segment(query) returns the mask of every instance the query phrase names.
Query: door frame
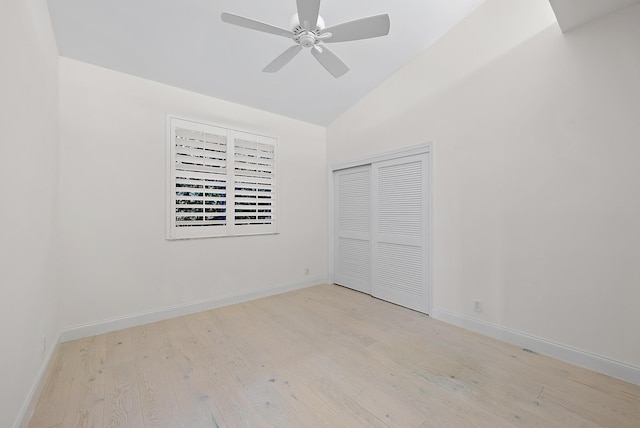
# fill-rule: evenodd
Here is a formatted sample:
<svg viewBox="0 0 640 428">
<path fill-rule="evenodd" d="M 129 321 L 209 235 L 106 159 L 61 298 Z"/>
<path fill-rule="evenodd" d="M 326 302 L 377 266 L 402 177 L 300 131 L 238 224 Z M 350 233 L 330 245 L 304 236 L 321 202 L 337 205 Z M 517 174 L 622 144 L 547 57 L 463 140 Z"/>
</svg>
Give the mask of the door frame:
<svg viewBox="0 0 640 428">
<path fill-rule="evenodd" d="M 335 275 L 334 256 L 335 210 L 334 172 L 341 170 L 356 167 L 418 154 L 428 154 L 428 210 L 427 215 L 428 253 L 427 262 L 428 266 L 427 291 L 427 314 L 431 313 L 433 308 L 434 258 L 434 209 L 433 205 L 434 197 L 434 159 L 433 142 L 429 142 L 363 157 L 349 161 L 330 164 L 328 169 L 328 277 L 330 282 L 334 283 Z"/>
</svg>

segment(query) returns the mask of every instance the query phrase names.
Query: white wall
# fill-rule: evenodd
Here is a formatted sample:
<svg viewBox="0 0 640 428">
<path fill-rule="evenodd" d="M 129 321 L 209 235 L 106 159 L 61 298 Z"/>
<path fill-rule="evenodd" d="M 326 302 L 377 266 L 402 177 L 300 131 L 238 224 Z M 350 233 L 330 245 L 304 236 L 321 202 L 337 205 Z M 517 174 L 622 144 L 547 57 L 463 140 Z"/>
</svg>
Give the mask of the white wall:
<svg viewBox="0 0 640 428">
<path fill-rule="evenodd" d="M 550 8 L 547 0 L 488 0 L 478 11 L 336 121 L 328 128 L 328 159 L 331 164 L 426 141 L 434 141 L 434 220 L 435 234 L 434 299 L 436 308 L 521 332 L 640 368 L 640 342 L 638 338 L 640 290 L 640 167 L 640 48 L 640 4 L 565 34 L 549 20 Z M 523 41 L 506 49 L 491 49 L 514 34 Z M 474 313 L 472 299 L 482 300 L 483 313 Z"/>
<path fill-rule="evenodd" d="M 326 130 L 321 127 L 204 96 L 65 58 L 60 58 L 60 131 L 61 135 L 59 204 L 61 319 L 63 327 L 71 327 L 121 317 L 278 286 L 323 282 L 326 278 L 327 227 L 326 210 Z M 167 113 L 208 121 L 215 124 L 279 137 L 279 197 L 280 234 L 265 236 L 165 241 L 165 122 Z M 304 275 L 307 266 L 311 274 Z"/>
<path fill-rule="evenodd" d="M 58 329 L 56 320 L 57 298 L 51 279 L 51 258 L 58 135 L 58 57 L 45 0 L 9 0 L 0 2 L 0 129 L 2 133 L 0 140 L 0 193 L 2 197 L 0 212 L 0 338 L 0 427 L 11 427 L 19 416 L 24 399 L 29 395 L 45 360 L 41 336 L 46 335 L 50 343 L 55 341 Z"/>
</svg>

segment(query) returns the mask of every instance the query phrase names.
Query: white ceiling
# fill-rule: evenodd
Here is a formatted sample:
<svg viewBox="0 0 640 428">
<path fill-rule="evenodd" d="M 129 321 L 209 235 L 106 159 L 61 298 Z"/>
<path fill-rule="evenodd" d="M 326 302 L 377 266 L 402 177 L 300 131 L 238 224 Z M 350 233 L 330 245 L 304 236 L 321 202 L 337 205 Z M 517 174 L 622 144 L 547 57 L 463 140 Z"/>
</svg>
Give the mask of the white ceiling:
<svg viewBox="0 0 640 428">
<path fill-rule="evenodd" d="M 560 26 L 563 32 L 567 32 L 574 28 L 598 18 L 630 5 L 636 3 L 640 0 L 549 0 L 552 6 Z"/>
<path fill-rule="evenodd" d="M 469 14 L 486 0 L 323 0 L 319 11 L 328 26 L 368 16 L 386 13 L 390 14 L 391 28 L 389 36 L 366 40 L 331 44 L 331 49 L 350 66 L 351 71 L 337 80 L 325 71 L 305 49 L 278 73 L 271 74 L 260 71 L 273 59 L 294 43 L 283 37 L 253 31 L 223 23 L 220 19 L 221 12 L 237 14 L 289 29 L 289 21 L 296 8 L 296 0 L 49 0 L 49 7 L 60 55 L 163 83 L 320 125 L 327 125 Z"/>
<path fill-rule="evenodd" d="M 331 44 L 330 48 L 350 66 L 351 71 L 337 80 L 324 70 L 307 51 L 303 51 L 279 72 L 274 74 L 261 72 L 264 67 L 294 43 L 284 37 L 257 32 L 224 23 L 219 19 L 222 11 L 240 15 L 289 29 L 289 21 L 296 8 L 295 0 L 48 0 L 51 17 L 60 55 L 144 78 L 316 124 L 326 126 L 481 5 L 486 0 L 322 0 L 320 13 L 328 26 L 364 17 L 386 13 L 390 14 L 391 28 L 389 36 L 365 40 Z M 634 3 L 640 0 L 549 0 L 564 32 Z"/>
</svg>

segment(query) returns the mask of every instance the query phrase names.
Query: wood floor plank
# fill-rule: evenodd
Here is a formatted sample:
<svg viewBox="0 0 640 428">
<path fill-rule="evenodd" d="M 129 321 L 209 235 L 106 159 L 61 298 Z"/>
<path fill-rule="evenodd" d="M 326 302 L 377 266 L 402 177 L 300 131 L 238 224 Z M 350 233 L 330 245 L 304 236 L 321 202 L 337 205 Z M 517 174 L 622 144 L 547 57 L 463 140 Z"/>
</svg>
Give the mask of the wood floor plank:
<svg viewBox="0 0 640 428">
<path fill-rule="evenodd" d="M 51 371 L 43 389 L 41 396 L 29 425 L 29 427 L 44 427 L 57 426 L 62 424 L 67 406 L 73 380 L 79 359 L 81 343 L 79 340 L 60 344 L 55 357 Z"/>
<path fill-rule="evenodd" d="M 546 386 L 540 395 L 540 401 L 551 405 L 555 405 L 576 414 L 580 415 L 585 419 L 591 422 L 595 426 L 601 426 L 606 423 L 611 423 L 616 427 L 624 428 L 622 427 L 636 428 L 640 426 L 640 405 L 636 402 L 633 409 L 618 400 L 612 402 L 607 394 L 603 394 L 587 385 L 566 383 L 567 384 Z M 574 396 L 578 390 L 580 394 L 580 400 L 575 400 Z M 606 420 L 602 418 L 603 413 L 607 415 Z"/>
<path fill-rule="evenodd" d="M 80 340 L 79 358 L 63 423 L 63 427 L 85 428 L 103 428 L 104 403 L 105 399 L 105 377 L 104 373 L 106 356 L 106 335 L 101 335 Z"/>
<path fill-rule="evenodd" d="M 164 359 L 168 375 L 179 405 L 184 422 L 187 427 L 197 426 L 208 427 L 216 427 L 220 426 L 221 413 L 212 399 L 202 378 L 193 374 L 196 369 L 188 352 L 183 345 L 181 338 L 181 332 L 175 329 L 182 328 L 182 323 L 174 322 L 172 323 L 164 322 L 158 323 L 153 326 L 160 343 L 160 352 Z"/>
<path fill-rule="evenodd" d="M 143 420 L 138 389 L 137 377 L 130 330 L 126 329 L 110 333 L 106 335 L 107 348 L 105 370 L 105 408 L 103 425 L 107 428 L 129 427 L 134 428 L 143 426 Z"/>
<path fill-rule="evenodd" d="M 503 342 L 434 320 L 427 316 L 339 286 L 322 285 L 77 341 L 61 344 L 29 427 L 35 428 L 86 427 L 277 427 L 422 427 L 640 427 L 640 387 L 513 346 Z"/>
<path fill-rule="evenodd" d="M 318 380 L 312 384 L 313 391 L 321 397 L 331 406 L 332 406 L 339 415 L 345 426 L 352 427 L 390 427 L 390 421 L 384 421 L 366 408 L 356 399 L 349 394 L 342 390 L 329 378 L 325 377 Z"/>
<path fill-rule="evenodd" d="M 186 428 L 171 384 L 167 375 L 160 349 L 159 343 L 151 326 L 145 325 L 129 329 L 132 345 L 132 349 L 138 384 L 143 422 L 145 428 Z"/>
</svg>

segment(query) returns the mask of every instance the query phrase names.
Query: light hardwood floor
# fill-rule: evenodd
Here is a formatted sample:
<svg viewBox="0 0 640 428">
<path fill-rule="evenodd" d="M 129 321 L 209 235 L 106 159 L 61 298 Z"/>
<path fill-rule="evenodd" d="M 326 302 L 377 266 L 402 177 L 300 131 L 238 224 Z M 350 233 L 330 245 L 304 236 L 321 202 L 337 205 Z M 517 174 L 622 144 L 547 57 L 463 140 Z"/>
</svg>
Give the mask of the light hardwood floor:
<svg viewBox="0 0 640 428">
<path fill-rule="evenodd" d="M 417 427 L 640 427 L 640 387 L 539 355 L 432 319 L 426 316 L 335 285 L 325 285 L 61 344 L 29 427 Z"/>
</svg>

